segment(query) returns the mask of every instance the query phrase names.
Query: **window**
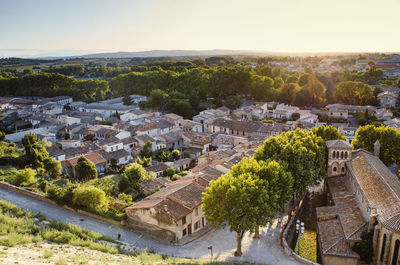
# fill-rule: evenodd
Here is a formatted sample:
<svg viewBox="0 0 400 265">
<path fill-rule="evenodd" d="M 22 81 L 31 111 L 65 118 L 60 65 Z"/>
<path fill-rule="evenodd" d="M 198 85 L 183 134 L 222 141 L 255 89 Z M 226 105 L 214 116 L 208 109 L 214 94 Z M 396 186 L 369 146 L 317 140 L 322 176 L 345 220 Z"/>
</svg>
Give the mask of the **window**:
<svg viewBox="0 0 400 265">
<path fill-rule="evenodd" d="M 333 156 L 334 160 L 336 157 L 336 153 L 337 152 L 333 151 Z"/>
<path fill-rule="evenodd" d="M 186 229 L 187 228 L 183 229 L 182 234 L 184 237 L 186 234 Z"/>
<path fill-rule="evenodd" d="M 195 216 L 198 216 L 198 207 L 196 207 L 195 210 Z"/>
<path fill-rule="evenodd" d="M 334 166 L 333 171 L 336 172 L 337 170 L 336 166 L 335 168 Z"/>
<path fill-rule="evenodd" d="M 349 158 L 348 157 L 348 152 L 345 152 L 345 159 Z"/>
<path fill-rule="evenodd" d="M 342 150 L 341 155 L 341 159 L 345 158 L 344 157 L 344 154 Z"/>
<path fill-rule="evenodd" d="M 182 218 L 182 223 L 183 225 L 186 224 L 186 216 Z"/>
<path fill-rule="evenodd" d="M 343 173 L 345 170 L 345 168 L 343 166 L 341 170 Z"/>
<path fill-rule="evenodd" d="M 194 231 L 195 231 L 200 228 L 200 221 L 197 221 L 194 225 Z"/>
<path fill-rule="evenodd" d="M 382 242 L 381 255 L 380 259 L 382 263 L 384 256 L 386 241 L 386 234 L 384 234 Z"/>
</svg>

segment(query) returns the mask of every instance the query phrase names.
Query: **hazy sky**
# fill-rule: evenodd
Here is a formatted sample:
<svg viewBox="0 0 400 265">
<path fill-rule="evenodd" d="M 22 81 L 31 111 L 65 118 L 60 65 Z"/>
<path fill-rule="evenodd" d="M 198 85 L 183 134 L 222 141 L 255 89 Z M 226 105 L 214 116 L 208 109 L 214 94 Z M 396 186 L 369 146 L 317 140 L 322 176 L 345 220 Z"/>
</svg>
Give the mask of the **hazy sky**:
<svg viewBox="0 0 400 265">
<path fill-rule="evenodd" d="M 241 0 L 146 0 L 140 1 L 128 0 L 0 0 L 0 56 L 54 53 L 67 55 L 108 51 L 139 51 L 155 49 L 171 50 L 176 49 L 195 49 L 199 50 L 212 49 L 238 49 L 286 52 L 353 51 L 380 51 L 385 52 L 400 51 L 400 0 Z"/>
</svg>

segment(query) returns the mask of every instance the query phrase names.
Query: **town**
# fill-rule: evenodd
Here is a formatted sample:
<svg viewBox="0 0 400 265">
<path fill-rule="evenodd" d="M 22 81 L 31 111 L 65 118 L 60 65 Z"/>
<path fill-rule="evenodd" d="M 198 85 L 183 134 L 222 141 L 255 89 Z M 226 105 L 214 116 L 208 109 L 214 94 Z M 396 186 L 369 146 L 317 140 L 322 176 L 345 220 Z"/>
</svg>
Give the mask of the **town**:
<svg viewBox="0 0 400 265">
<path fill-rule="evenodd" d="M 5 1 L 0 2 L 0 24 L 4 26 L 0 37 L 0 264 L 160 264 L 349 265 L 400 265 L 400 38 L 395 34 L 399 19 L 400 2 L 386 0 L 374 4 L 360 0 L 328 2 L 314 0 L 286 1 L 148 1 L 69 1 Z"/>
<path fill-rule="evenodd" d="M 400 72 L 400 60 L 369 62 L 363 59 L 350 66 L 365 72 L 383 66 L 380 79 L 387 81 L 372 86 L 375 98 L 367 102 L 375 105 L 355 105 L 334 103 L 319 107 L 296 106 L 277 101 L 262 102 L 246 97 L 239 98 L 240 104 L 203 109 L 190 118 L 156 108 L 148 108 L 145 103 L 154 101 L 154 92 L 150 96 L 135 94 L 87 103 L 70 96 L 41 97 L 35 96 L 0 97 L 1 120 L 0 124 L 3 129 L 3 155 L 0 160 L 3 165 L 19 168 L 26 161 L 26 169 L 2 171 L 3 181 L 35 192 L 47 199 L 117 221 L 132 231 L 139 231 L 152 240 L 161 240 L 171 245 L 200 239 L 204 234 L 212 233 L 215 223 L 210 209 L 202 204 L 212 182 L 241 170 L 239 165 L 250 163 L 249 157 L 263 158 L 263 148 L 271 148 L 270 139 L 304 131 L 312 133 L 326 141 L 321 152 L 327 149 L 326 172 L 319 173 L 307 180 L 290 165 L 280 170 L 291 172 L 297 184 L 288 191 L 298 195 L 285 195 L 277 208 L 259 224 L 279 220 L 285 249 L 300 262 L 310 259 L 323 264 L 358 264 L 359 259 L 366 260 L 363 252 L 358 253 L 353 246 L 363 243 L 365 231 L 373 231 L 373 253 L 383 264 L 395 258 L 399 244 L 396 240 L 400 185 L 397 175 L 397 144 L 399 139 L 398 100 L 400 89 L 395 82 L 388 86 L 388 80 L 395 80 Z M 296 234 L 300 241 L 305 229 L 317 247 L 309 257 L 296 251 Z M 307 221 L 301 233 L 295 220 L 303 220 L 311 210 L 314 220 Z M 278 66 L 285 71 L 292 71 L 293 65 Z M 375 141 L 365 139 L 368 133 L 375 135 Z M 336 90 L 352 82 L 336 84 Z M 320 64 L 314 71 L 326 71 Z M 39 173 L 40 166 L 48 172 Z M 330 65 L 337 60 L 325 60 Z M 293 212 L 304 201 L 304 206 Z M 254 64 L 255 70 L 263 66 Z M 241 249 L 237 249 L 236 254 L 241 255 Z"/>
</svg>

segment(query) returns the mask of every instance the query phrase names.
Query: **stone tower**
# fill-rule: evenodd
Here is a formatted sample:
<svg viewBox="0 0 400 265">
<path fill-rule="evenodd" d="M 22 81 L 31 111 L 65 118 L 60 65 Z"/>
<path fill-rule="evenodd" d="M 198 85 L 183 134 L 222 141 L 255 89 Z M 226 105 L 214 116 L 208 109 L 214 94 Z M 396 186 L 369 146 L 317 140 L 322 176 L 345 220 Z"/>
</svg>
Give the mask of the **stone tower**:
<svg viewBox="0 0 400 265">
<path fill-rule="evenodd" d="M 352 146 L 347 142 L 343 140 L 327 140 L 326 144 L 328 152 L 327 169 L 327 177 L 342 175 L 346 174 L 346 162 L 351 160 Z"/>
</svg>

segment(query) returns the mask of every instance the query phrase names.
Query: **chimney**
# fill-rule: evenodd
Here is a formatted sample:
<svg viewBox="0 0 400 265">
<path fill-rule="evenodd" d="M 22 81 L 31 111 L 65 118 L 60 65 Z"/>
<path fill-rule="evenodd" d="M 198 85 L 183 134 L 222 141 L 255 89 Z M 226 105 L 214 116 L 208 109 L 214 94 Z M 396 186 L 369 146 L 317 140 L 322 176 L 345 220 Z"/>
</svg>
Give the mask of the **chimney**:
<svg viewBox="0 0 400 265">
<path fill-rule="evenodd" d="M 167 212 L 168 212 L 168 210 L 167 205 L 164 205 L 164 211 Z"/>
<path fill-rule="evenodd" d="M 378 140 L 374 143 L 373 154 L 378 157 L 379 157 L 380 153 L 380 148 L 381 146 L 379 141 Z"/>
</svg>

